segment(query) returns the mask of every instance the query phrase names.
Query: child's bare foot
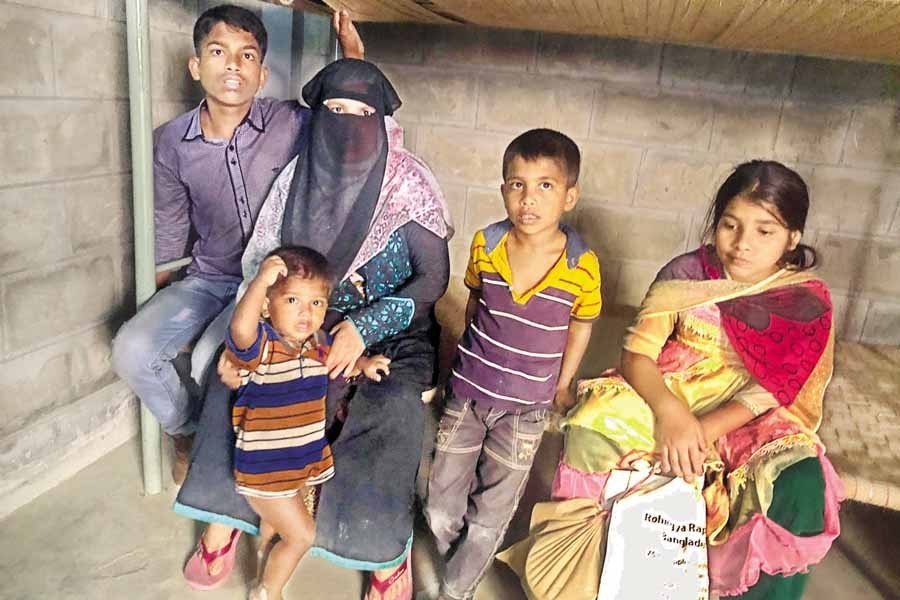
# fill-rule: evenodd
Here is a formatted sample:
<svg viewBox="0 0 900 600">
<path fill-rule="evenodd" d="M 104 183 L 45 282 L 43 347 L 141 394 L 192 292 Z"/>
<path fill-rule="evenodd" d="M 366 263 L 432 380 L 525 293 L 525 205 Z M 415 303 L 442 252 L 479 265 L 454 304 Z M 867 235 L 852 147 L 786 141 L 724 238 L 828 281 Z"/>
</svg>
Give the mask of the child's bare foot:
<svg viewBox="0 0 900 600">
<path fill-rule="evenodd" d="M 262 584 L 258 584 L 251 589 L 247 600 L 283 600 L 284 597 L 282 592 L 276 592 Z"/>
<path fill-rule="evenodd" d="M 276 533 L 275 529 L 267 521 L 260 521 L 260 533 L 257 545 L 257 570 L 256 581 L 262 582 L 263 578 L 266 561 L 271 550 Z"/>
</svg>

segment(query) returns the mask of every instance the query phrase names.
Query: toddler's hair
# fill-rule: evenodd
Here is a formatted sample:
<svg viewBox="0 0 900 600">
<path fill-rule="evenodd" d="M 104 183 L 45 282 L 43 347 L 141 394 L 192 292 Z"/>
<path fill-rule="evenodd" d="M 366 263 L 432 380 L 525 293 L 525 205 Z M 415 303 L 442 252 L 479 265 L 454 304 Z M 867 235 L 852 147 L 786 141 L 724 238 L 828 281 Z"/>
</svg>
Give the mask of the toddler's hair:
<svg viewBox="0 0 900 600">
<path fill-rule="evenodd" d="M 738 165 L 720 187 L 707 214 L 704 236 L 707 240 L 713 238 L 719 222 L 730 201 L 739 196 L 766 208 L 774 208 L 776 217 L 790 230 L 804 232 L 810 202 L 807 185 L 799 174 L 779 162 L 762 160 L 753 160 Z M 786 252 L 780 261 L 782 266 L 798 270 L 813 268 L 819 260 L 814 248 L 804 244 L 799 244 L 794 250 Z"/>
<path fill-rule="evenodd" d="M 576 185 L 579 177 L 581 157 L 578 147 L 573 140 L 564 134 L 554 130 L 543 128 L 528 130 L 521 134 L 512 141 L 504 152 L 502 167 L 502 176 L 506 180 L 509 165 L 515 157 L 520 157 L 526 161 L 533 161 L 541 157 L 556 160 L 567 174 L 567 186 L 571 188 Z"/>
<path fill-rule="evenodd" d="M 316 250 L 303 246 L 282 246 L 269 253 L 266 257 L 278 256 L 285 262 L 289 276 L 298 276 L 304 279 L 315 279 L 324 281 L 330 289 L 334 279 L 326 258 Z"/>
<path fill-rule="evenodd" d="M 248 9 L 239 6 L 224 4 L 209 9 L 203 12 L 195 23 L 193 31 L 193 41 L 196 55 L 200 57 L 202 50 L 202 44 L 213 28 L 220 22 L 232 27 L 248 32 L 256 39 L 261 51 L 260 61 L 264 60 L 267 51 L 268 39 L 267 31 L 259 17 Z"/>
</svg>

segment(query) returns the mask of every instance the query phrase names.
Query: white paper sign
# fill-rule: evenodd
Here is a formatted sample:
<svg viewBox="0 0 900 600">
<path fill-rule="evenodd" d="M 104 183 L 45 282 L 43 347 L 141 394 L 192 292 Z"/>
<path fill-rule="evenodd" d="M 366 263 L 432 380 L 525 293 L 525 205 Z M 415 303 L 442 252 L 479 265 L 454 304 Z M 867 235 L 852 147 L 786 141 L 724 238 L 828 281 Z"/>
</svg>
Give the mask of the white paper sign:
<svg viewBox="0 0 900 600">
<path fill-rule="evenodd" d="M 640 486 L 640 490 L 619 500 L 614 497 L 648 476 L 645 472 L 613 471 L 605 496 L 613 503 L 607 534 L 606 552 L 601 576 L 598 600 L 708 600 L 709 590 L 706 538 L 706 507 L 701 493 L 702 477 L 690 484 L 679 478 L 653 476 Z"/>
</svg>

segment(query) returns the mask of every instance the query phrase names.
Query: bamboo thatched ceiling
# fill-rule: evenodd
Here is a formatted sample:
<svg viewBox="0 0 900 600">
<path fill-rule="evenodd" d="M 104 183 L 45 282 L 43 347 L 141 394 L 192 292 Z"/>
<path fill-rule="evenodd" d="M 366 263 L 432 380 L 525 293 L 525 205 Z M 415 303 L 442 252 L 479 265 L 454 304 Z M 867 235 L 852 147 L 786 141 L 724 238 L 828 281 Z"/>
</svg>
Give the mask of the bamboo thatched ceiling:
<svg viewBox="0 0 900 600">
<path fill-rule="evenodd" d="M 734 49 L 799 54 L 900 63 L 900 0 L 323 0 L 333 8 L 346 8 L 357 21 L 399 21 L 441 24 L 461 24 L 617 37 Z M 310 4 L 310 0 L 300 0 L 295 5 Z M 292 4 L 291 0 L 278 0 L 284 4 Z"/>
</svg>

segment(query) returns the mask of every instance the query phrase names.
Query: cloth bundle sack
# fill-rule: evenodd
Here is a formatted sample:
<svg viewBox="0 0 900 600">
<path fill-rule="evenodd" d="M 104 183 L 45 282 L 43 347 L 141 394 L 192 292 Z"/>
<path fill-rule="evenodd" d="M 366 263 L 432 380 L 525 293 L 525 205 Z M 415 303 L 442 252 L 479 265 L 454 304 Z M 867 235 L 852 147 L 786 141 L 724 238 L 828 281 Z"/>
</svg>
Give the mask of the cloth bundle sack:
<svg viewBox="0 0 900 600">
<path fill-rule="evenodd" d="M 703 478 L 698 478 L 691 484 L 678 477 L 673 478 L 650 475 L 641 471 L 615 470 L 611 474 L 604 491 L 605 500 L 612 503 L 606 537 L 606 548 L 597 600 L 645 599 L 650 600 L 708 600 L 709 594 L 706 524 L 706 506 L 702 493 Z"/>
<path fill-rule="evenodd" d="M 529 537 L 497 555 L 498 559 L 506 563 L 519 576 L 523 590 L 529 600 L 595 600 L 597 596 L 599 575 L 603 559 L 603 542 L 608 514 L 595 499 L 576 498 L 568 500 L 538 503 L 533 508 Z"/>
</svg>

